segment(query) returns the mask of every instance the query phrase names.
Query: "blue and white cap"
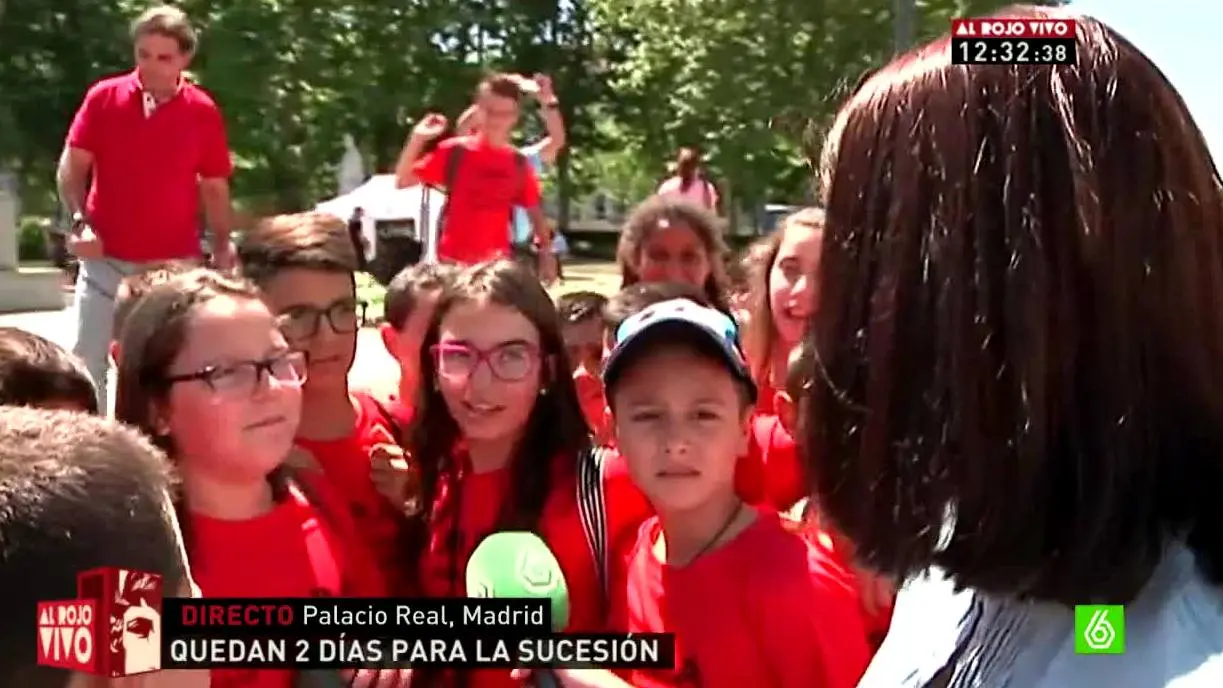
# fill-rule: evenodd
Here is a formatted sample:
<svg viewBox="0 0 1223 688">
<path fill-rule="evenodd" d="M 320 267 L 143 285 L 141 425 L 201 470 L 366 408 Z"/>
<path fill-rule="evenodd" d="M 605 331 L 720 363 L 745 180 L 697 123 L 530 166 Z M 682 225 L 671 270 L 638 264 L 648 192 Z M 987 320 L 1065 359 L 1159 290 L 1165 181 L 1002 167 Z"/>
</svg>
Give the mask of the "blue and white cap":
<svg viewBox="0 0 1223 688">
<path fill-rule="evenodd" d="M 732 374 L 742 382 L 748 390 L 750 401 L 755 402 L 757 391 L 746 359 L 740 348 L 738 327 L 731 317 L 719 310 L 703 306 L 687 299 L 674 299 L 657 303 L 626 319 L 616 330 L 613 348 L 604 364 L 603 377 L 605 387 L 610 391 L 634 354 L 654 342 L 691 341 L 718 354 Z"/>
</svg>

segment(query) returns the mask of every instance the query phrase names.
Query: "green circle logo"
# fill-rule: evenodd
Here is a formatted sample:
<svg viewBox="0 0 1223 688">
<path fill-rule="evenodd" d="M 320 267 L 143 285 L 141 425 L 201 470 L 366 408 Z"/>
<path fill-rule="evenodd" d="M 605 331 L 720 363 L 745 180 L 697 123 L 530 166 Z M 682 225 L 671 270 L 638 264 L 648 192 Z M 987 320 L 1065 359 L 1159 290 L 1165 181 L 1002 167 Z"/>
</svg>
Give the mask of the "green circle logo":
<svg viewBox="0 0 1223 688">
<path fill-rule="evenodd" d="M 520 580 L 524 588 L 534 596 L 547 596 L 552 592 L 558 589 L 560 585 L 560 577 L 554 574 L 554 567 L 548 557 L 540 556 L 536 553 L 529 550 L 519 553 L 516 569 Z"/>
</svg>

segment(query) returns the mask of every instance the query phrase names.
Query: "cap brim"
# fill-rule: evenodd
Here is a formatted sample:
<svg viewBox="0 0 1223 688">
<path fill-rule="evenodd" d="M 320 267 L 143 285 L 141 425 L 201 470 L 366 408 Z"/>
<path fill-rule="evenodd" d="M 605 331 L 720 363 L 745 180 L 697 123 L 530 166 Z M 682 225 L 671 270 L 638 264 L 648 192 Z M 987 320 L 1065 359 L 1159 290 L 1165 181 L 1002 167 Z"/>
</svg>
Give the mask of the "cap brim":
<svg viewBox="0 0 1223 688">
<path fill-rule="evenodd" d="M 751 404 L 757 401 L 757 389 L 745 362 L 737 350 L 722 337 L 706 328 L 685 319 L 658 319 L 646 327 L 634 333 L 622 342 L 618 342 L 604 363 L 603 372 L 604 387 L 609 394 L 625 370 L 639 355 L 659 344 L 681 342 L 691 345 L 720 359 L 731 374 L 746 387 Z"/>
</svg>

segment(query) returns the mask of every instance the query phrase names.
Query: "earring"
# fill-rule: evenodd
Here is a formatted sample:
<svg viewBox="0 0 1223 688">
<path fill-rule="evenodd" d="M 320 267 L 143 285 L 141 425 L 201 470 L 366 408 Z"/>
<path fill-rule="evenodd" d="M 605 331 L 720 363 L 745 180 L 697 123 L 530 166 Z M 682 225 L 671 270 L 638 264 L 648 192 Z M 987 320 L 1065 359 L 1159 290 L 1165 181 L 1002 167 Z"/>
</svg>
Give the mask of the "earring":
<svg viewBox="0 0 1223 688">
<path fill-rule="evenodd" d="M 539 391 L 539 396 L 542 397 L 546 395 L 548 391 L 548 387 L 541 387 Z"/>
</svg>

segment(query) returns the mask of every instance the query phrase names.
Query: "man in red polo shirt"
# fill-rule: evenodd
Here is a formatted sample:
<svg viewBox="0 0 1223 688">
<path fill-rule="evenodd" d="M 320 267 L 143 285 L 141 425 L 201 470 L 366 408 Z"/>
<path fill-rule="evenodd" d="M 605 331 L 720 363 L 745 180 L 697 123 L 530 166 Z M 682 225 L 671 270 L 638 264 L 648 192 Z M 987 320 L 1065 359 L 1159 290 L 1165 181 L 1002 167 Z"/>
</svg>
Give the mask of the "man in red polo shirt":
<svg viewBox="0 0 1223 688">
<path fill-rule="evenodd" d="M 396 187 L 405 188 L 420 183 L 445 188 L 448 198 L 439 229 L 438 256 L 441 260 L 468 264 L 512 255 L 508 227 L 516 206 L 524 208 L 530 218 L 539 250 L 541 278 L 547 283 L 555 277 L 555 259 L 552 253 L 552 237 L 540 211 L 540 188 L 536 173 L 512 144 L 511 136 L 519 117 L 521 90 L 518 78 L 510 75 L 498 74 L 484 79 L 477 89 L 475 106 L 480 110 L 481 129 L 475 135 L 454 137 L 441 142 L 432 152 L 424 153 L 426 146 L 446 131 L 447 119 L 439 114 L 429 114 L 416 124 L 401 154 L 396 170 Z M 451 164 L 457 150 L 462 164 Z"/>
<path fill-rule="evenodd" d="M 106 383 L 115 294 L 122 277 L 161 262 L 200 258 L 200 202 L 211 237 L 213 257 L 219 267 L 230 267 L 234 257 L 229 235 L 231 215 L 228 181 L 232 168 L 222 115 L 210 96 L 182 76 L 195 51 L 198 38 L 184 13 L 172 6 L 148 9 L 132 25 L 136 70 L 96 82 L 88 91 L 71 124 L 57 174 L 61 195 L 73 217 L 69 248 L 81 261 L 76 287 L 77 340 L 73 351 L 84 360 L 97 385 L 105 409 Z"/>
</svg>

